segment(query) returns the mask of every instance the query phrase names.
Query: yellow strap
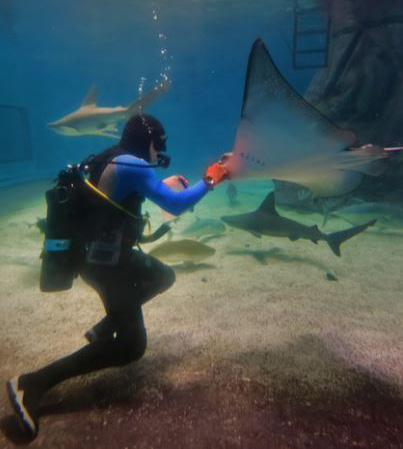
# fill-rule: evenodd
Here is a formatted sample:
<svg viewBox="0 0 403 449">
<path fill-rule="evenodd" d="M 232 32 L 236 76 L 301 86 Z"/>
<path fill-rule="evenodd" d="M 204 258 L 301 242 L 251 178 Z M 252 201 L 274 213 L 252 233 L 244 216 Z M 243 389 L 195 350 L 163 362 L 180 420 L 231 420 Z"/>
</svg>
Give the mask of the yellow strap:
<svg viewBox="0 0 403 449">
<path fill-rule="evenodd" d="M 139 217 L 133 214 L 129 211 L 116 202 L 114 201 L 107 195 L 92 184 L 89 180 L 84 177 L 83 179 L 87 186 L 89 187 L 96 193 L 115 207 L 137 220 L 140 218 L 146 221 L 147 224 L 149 229 L 151 229 L 150 221 L 149 219 L 149 215 L 147 214 L 143 217 Z"/>
</svg>

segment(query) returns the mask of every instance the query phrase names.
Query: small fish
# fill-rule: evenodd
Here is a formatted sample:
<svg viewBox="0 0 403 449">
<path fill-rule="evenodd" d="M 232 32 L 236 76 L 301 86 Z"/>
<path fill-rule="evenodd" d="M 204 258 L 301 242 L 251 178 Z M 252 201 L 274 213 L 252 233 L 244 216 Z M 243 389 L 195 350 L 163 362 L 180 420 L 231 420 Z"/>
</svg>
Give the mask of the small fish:
<svg viewBox="0 0 403 449">
<path fill-rule="evenodd" d="M 204 236 L 211 235 L 221 235 L 225 232 L 226 228 L 224 224 L 219 220 L 210 218 L 204 219 L 199 218 L 195 216 L 195 221 L 182 231 L 182 235 L 194 238 L 199 239 Z"/>
<path fill-rule="evenodd" d="M 236 186 L 235 187 L 234 183 L 228 182 L 226 192 L 227 198 L 228 196 L 229 205 L 232 207 L 234 207 L 239 204 L 239 203 L 238 199 L 237 201 L 238 193 Z"/>
<path fill-rule="evenodd" d="M 46 230 L 46 218 L 37 218 L 36 222 L 34 223 L 27 223 L 27 224 L 30 229 L 33 225 L 34 226 L 41 232 L 39 233 L 45 234 Z"/>
<path fill-rule="evenodd" d="M 203 243 L 188 239 L 181 239 L 183 240 L 171 241 L 167 241 L 160 244 L 153 248 L 149 253 L 150 254 L 164 262 L 174 264 L 184 262 L 199 263 L 215 254 L 215 249 Z"/>
</svg>

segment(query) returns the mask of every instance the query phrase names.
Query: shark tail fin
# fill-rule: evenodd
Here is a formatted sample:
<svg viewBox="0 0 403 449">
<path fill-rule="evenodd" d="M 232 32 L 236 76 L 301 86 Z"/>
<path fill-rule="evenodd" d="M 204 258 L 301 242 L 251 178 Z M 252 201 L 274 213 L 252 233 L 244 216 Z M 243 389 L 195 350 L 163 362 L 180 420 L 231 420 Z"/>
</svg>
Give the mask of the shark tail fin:
<svg viewBox="0 0 403 449">
<path fill-rule="evenodd" d="M 149 91 L 144 94 L 138 99 L 129 104 L 127 110 L 127 114 L 128 118 L 132 117 L 132 116 L 143 112 L 145 108 L 146 108 L 154 101 L 163 93 L 167 91 L 172 81 L 166 77 L 163 81 L 155 85 L 152 90 Z"/>
<path fill-rule="evenodd" d="M 314 225 L 310 227 L 313 231 L 318 233 L 318 234 L 320 233 L 319 229 L 317 225 Z M 318 244 L 318 242 L 320 239 L 320 237 L 318 236 L 311 239 L 311 240 L 314 244 Z"/>
<path fill-rule="evenodd" d="M 325 239 L 333 253 L 337 256 L 341 256 L 340 246 L 343 242 L 360 233 L 367 229 L 369 226 L 373 226 L 377 220 L 371 220 L 369 222 L 340 231 L 331 233 L 325 235 Z"/>
</svg>

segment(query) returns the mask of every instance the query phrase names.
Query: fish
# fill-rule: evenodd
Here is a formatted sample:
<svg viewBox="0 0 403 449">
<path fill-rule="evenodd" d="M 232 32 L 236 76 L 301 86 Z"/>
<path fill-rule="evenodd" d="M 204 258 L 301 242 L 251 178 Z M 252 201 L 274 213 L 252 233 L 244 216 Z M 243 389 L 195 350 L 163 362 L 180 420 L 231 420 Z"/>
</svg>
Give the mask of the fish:
<svg viewBox="0 0 403 449">
<path fill-rule="evenodd" d="M 311 105 L 292 88 L 277 68 L 262 40 L 257 38 L 252 47 L 248 62 L 240 120 L 232 150 L 222 155 L 221 162 L 227 167 L 231 179 L 257 177 L 292 182 L 310 189 L 316 197 L 328 197 L 342 195 L 354 190 L 361 182 L 365 174 L 375 176 L 381 174 L 386 168 L 386 160 L 390 154 L 383 148 L 372 144 L 356 147 L 357 138 L 353 132 L 339 128 Z"/>
<path fill-rule="evenodd" d="M 237 201 L 238 193 L 237 189 L 234 183 L 230 182 L 228 182 L 227 187 L 225 192 L 229 202 L 229 204 L 232 208 L 233 207 L 237 206 L 239 203 L 238 199 Z"/>
<path fill-rule="evenodd" d="M 162 93 L 166 91 L 170 84 L 170 80 L 165 80 L 158 84 L 150 91 L 131 103 L 129 106 L 102 107 L 98 106 L 96 100 L 97 92 L 96 85 L 92 86 L 78 109 L 73 112 L 68 114 L 53 122 L 46 124 L 49 128 L 57 133 L 69 136 L 96 135 L 118 139 L 120 138 L 117 127 L 118 123 L 127 120 L 134 115 L 141 112 Z"/>
<path fill-rule="evenodd" d="M 195 217 L 195 221 L 192 223 L 181 232 L 182 235 L 193 238 L 198 239 L 202 238 L 203 236 L 212 235 L 216 236 L 221 235 L 225 232 L 226 228 L 224 224 L 219 220 L 211 218 L 203 218 Z"/>
<path fill-rule="evenodd" d="M 37 217 L 37 219 L 35 223 L 27 223 L 27 226 L 30 228 L 34 226 L 38 229 L 41 234 L 45 234 L 46 230 L 46 218 L 41 218 Z"/>
<path fill-rule="evenodd" d="M 150 254 L 164 262 L 174 264 L 184 262 L 190 262 L 194 264 L 198 263 L 214 255 L 215 253 L 215 249 L 203 243 L 189 239 L 181 239 L 183 240 L 167 241 L 156 246 L 149 251 Z"/>
<path fill-rule="evenodd" d="M 327 234 L 321 232 L 317 225 L 308 226 L 291 219 L 279 215 L 275 207 L 275 200 L 274 193 L 270 192 L 266 197 L 257 210 L 247 213 L 228 216 L 222 216 L 221 219 L 228 225 L 249 232 L 260 239 L 262 235 L 280 237 L 285 237 L 293 241 L 300 239 L 304 239 L 309 240 L 316 244 L 321 240 L 325 241 L 336 256 L 341 256 L 340 245 L 345 241 L 362 232 L 370 226 L 374 225 L 377 220 L 372 220 L 364 224 L 339 231 Z"/>
<path fill-rule="evenodd" d="M 403 227 L 403 208 L 389 204 L 386 204 L 378 202 L 372 202 L 360 201 L 359 203 L 346 205 L 330 212 L 328 216 L 339 218 L 344 220 L 351 224 L 355 225 L 361 223 L 365 220 L 376 218 L 378 221 L 378 225 L 389 228 Z"/>
</svg>

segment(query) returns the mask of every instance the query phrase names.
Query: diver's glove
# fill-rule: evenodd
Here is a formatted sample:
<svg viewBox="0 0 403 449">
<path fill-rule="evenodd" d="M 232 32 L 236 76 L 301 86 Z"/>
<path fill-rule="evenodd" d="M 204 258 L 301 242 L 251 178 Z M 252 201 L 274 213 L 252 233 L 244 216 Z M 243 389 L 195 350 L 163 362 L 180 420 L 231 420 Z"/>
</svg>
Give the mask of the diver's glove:
<svg viewBox="0 0 403 449">
<path fill-rule="evenodd" d="M 212 188 L 217 185 L 224 180 L 229 178 L 229 171 L 227 167 L 223 165 L 220 160 L 220 162 L 216 162 L 208 166 L 206 170 L 203 178 L 210 188 Z"/>
</svg>

